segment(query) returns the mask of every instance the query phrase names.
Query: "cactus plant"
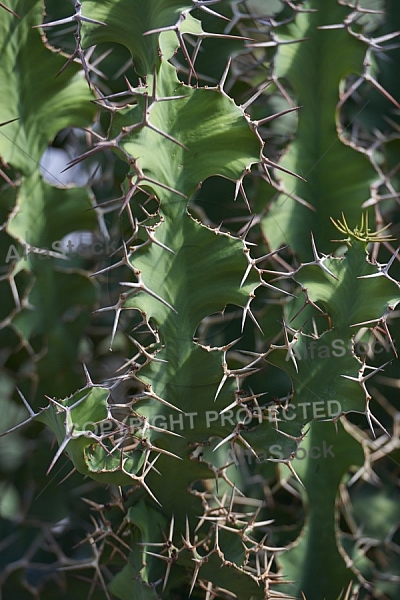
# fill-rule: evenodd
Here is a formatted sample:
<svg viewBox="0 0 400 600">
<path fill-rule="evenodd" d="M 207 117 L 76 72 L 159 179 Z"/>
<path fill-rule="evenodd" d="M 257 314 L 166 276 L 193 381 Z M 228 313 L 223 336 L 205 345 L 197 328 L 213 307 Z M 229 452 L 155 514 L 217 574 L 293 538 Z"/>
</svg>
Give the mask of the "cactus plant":
<svg viewBox="0 0 400 600">
<path fill-rule="evenodd" d="M 34 454 L 49 477 L 71 463 L 70 495 L 76 486 L 95 518 L 79 541 L 64 497 L 39 540 L 28 517 L 25 525 L 31 551 L 9 533 L 4 544 L 10 554 L 1 581 L 4 597 L 52 597 L 53 593 L 100 598 L 248 598 L 397 598 L 395 478 L 385 460 L 398 454 L 397 413 L 391 396 L 369 382 L 396 382 L 396 345 L 388 326 L 400 300 L 393 235 L 386 223 L 397 193 L 395 157 L 397 99 L 379 83 L 379 58 L 374 55 L 399 34 L 388 27 L 379 2 L 354 6 L 340 2 L 245 2 L 222 0 L 108 0 L 75 2 L 72 15 L 57 3 L 46 2 L 48 14 L 43 21 L 41 0 L 9 0 L 2 8 L 0 78 L 11 83 L 0 104 L 2 185 L 2 322 L 7 348 L 2 386 L 11 407 L 14 386 L 29 414 L 8 424 L 8 438 L 18 449 L 32 436 L 56 435 L 58 446 L 51 459 Z M 63 138 L 59 131 L 81 127 L 90 143 L 71 158 L 68 167 L 87 174 L 85 185 L 67 182 L 61 174 L 46 181 L 45 149 Z M 388 129 L 377 135 L 365 118 L 369 85 L 385 97 Z M 19 513 L 17 466 L 2 516 L 7 532 Z M 388 510 L 384 536 L 362 503 L 364 497 Z M 90 241 L 86 253 L 67 254 L 65 241 L 81 230 Z M 93 260 L 98 236 L 115 248 L 105 262 Z M 357 520 L 357 508 L 371 524 L 365 540 Z M 67 574 L 89 569 L 90 577 L 77 581 Z M 30 510 L 34 516 L 45 488 L 37 491 Z M 72 25 L 75 34 L 73 46 L 61 28 Z M 331 61 L 338 48 L 344 60 Z M 386 352 L 380 358 L 376 341 Z"/>
</svg>

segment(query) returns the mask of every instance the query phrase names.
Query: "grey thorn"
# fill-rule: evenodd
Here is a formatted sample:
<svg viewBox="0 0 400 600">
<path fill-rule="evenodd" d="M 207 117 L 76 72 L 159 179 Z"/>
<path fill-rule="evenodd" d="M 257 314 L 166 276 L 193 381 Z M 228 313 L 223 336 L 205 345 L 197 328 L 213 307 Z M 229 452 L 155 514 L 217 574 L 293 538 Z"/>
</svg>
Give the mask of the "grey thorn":
<svg viewBox="0 0 400 600">
<path fill-rule="evenodd" d="M 385 276 L 392 281 L 399 285 L 398 282 L 391 278 L 388 274 L 388 272 L 391 266 L 398 255 L 400 250 L 399 246 L 392 256 L 389 261 L 386 265 L 382 265 L 378 263 L 377 264 L 378 271 L 379 272 L 368 275 L 362 276 L 358 276 L 357 279 L 361 279 L 372 278 L 381 276 Z"/>
<path fill-rule="evenodd" d="M 239 107 L 245 112 L 248 107 L 266 90 L 269 85 L 271 85 L 271 81 L 268 81 L 268 82 L 261 86 L 254 95 L 243 104 Z"/>
<path fill-rule="evenodd" d="M 226 82 L 227 76 L 231 65 L 232 59 L 233 58 L 229 57 L 227 64 L 221 78 L 219 83 L 217 87 L 219 87 L 222 91 Z"/>
<path fill-rule="evenodd" d="M 225 443 L 229 441 L 234 438 L 237 438 L 238 435 L 237 432 L 232 432 L 234 433 L 229 434 L 226 438 L 222 439 L 213 450 L 213 453 Z"/>
<path fill-rule="evenodd" d="M 259 126 L 269 122 L 275 119 L 284 115 L 300 109 L 304 107 L 302 106 L 296 106 L 279 112 L 264 118 L 256 121 L 252 121 L 252 123 L 258 127 Z"/>
<path fill-rule="evenodd" d="M 322 268 L 325 272 L 331 276 L 336 280 L 339 281 L 338 277 L 337 277 L 323 264 L 323 260 L 328 257 L 322 254 L 322 258 L 319 257 L 314 238 L 312 231 L 311 233 L 311 239 L 312 249 L 314 257 L 316 264 Z"/>
<path fill-rule="evenodd" d="M 155 237 L 154 233 L 151 232 L 151 228 L 146 226 L 144 227 L 149 238 L 149 239 L 157 245 L 171 253 L 175 255 L 176 255 L 176 252 L 161 242 Z"/>
<path fill-rule="evenodd" d="M 273 168 L 277 169 L 290 175 L 302 181 L 307 183 L 307 180 L 303 178 L 303 177 L 292 171 L 272 161 L 264 156 L 262 156 L 263 164 L 265 164 Z"/>
<path fill-rule="evenodd" d="M 145 391 L 141 393 L 147 397 L 151 397 L 165 405 L 183 414 L 187 414 L 179 408 L 160 397 L 152 391 L 151 392 Z"/>
<path fill-rule="evenodd" d="M 263 336 L 264 334 L 262 330 L 262 329 L 258 323 L 250 308 L 250 304 L 254 297 L 250 297 L 250 298 L 246 305 L 243 309 L 243 314 L 241 327 L 241 331 L 243 332 L 246 318 L 246 316 L 248 313 L 253 322 L 259 330 Z"/>
</svg>

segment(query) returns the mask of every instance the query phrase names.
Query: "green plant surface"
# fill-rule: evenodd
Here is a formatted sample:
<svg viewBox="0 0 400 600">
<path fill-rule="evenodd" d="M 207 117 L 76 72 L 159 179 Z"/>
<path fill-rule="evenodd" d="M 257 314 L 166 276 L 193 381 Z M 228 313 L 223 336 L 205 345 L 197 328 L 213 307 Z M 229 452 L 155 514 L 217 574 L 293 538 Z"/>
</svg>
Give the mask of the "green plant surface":
<svg viewBox="0 0 400 600">
<path fill-rule="evenodd" d="M 326 325 L 322 329 L 322 334 L 303 334 L 301 330 L 294 329 L 284 347 L 275 349 L 267 358 L 274 364 L 286 370 L 292 378 L 296 392 L 292 402 L 296 405 L 305 401 L 309 403 L 334 400 L 340 404 L 342 412 L 355 411 L 365 412 L 365 402 L 368 398 L 364 382 L 368 374 L 360 359 L 355 354 L 353 348 L 354 337 L 363 326 L 385 321 L 390 313 L 400 301 L 398 285 L 382 267 L 378 268 L 369 261 L 365 249 L 366 243 L 355 241 L 348 249 L 344 256 L 336 258 L 319 258 L 315 262 L 301 266 L 295 277 L 306 294 L 304 309 L 309 303 L 318 308 Z M 312 331 L 311 323 L 307 323 L 307 318 L 300 313 L 291 317 L 290 307 L 286 321 L 293 327 L 300 323 Z M 365 303 L 365 297 L 371 298 L 371 302 Z M 318 315 L 318 311 L 314 310 L 314 318 Z"/>
<path fill-rule="evenodd" d="M 293 466 L 304 484 L 304 494 L 308 508 L 306 525 L 293 546 L 279 557 L 279 561 L 292 584 L 285 586 L 284 591 L 298 598 L 302 593 L 309 599 L 316 598 L 336 598 L 355 576 L 346 566 L 337 546 L 336 504 L 339 485 L 350 467 L 361 466 L 364 462 L 364 454 L 358 440 L 348 433 L 341 423 L 332 424 L 313 422 L 303 444 L 305 450 L 315 446 L 320 447 L 321 441 L 325 441 L 326 446 L 332 448 L 332 454 L 323 456 L 318 460 L 293 460 Z"/>
<path fill-rule="evenodd" d="M 363 325 L 385 321 L 390 311 L 394 310 L 400 299 L 398 283 L 390 277 L 385 267 L 372 265 L 366 252 L 366 243 L 358 241 L 353 237 L 344 256 L 336 258 L 326 257 L 321 261 L 318 256 L 314 264 L 302 265 L 295 277 L 307 295 L 303 310 L 310 303 L 322 312 L 329 328 L 318 335 L 303 334 L 301 330 L 293 329 L 292 340 L 283 349 L 275 348 L 267 359 L 288 372 L 292 380 L 294 392 L 290 402 L 295 413 L 302 407 L 304 412 L 318 417 L 327 414 L 322 407 L 332 405 L 331 418 L 352 411 L 366 413 L 372 428 L 371 413 L 369 403 L 371 399 L 366 384 L 372 373 L 354 352 L 354 338 Z M 364 459 L 359 440 L 355 439 L 337 423 L 330 425 L 331 436 L 328 432 L 328 424 L 313 422 L 307 435 L 305 448 L 313 446 L 321 449 L 332 444 L 332 454 L 319 461 L 294 459 L 293 468 L 304 484 L 309 506 L 307 524 L 291 550 L 279 557 L 284 568 L 296 583 L 286 587 L 284 591 L 294 594 L 304 593 L 307 598 L 333 597 L 348 585 L 350 575 L 337 544 L 335 520 L 337 490 L 341 480 L 350 466 L 362 466 Z M 295 327 L 299 322 L 311 329 L 300 309 L 290 320 L 290 308 L 287 319 Z M 326 565 L 329 565 L 329 574 L 325 575 Z M 365 297 L 372 298 L 370 303 L 365 302 Z M 318 585 L 314 574 L 318 572 Z M 319 313 L 315 309 L 313 319 Z M 322 485 L 323 498 L 320 491 Z"/>
<path fill-rule="evenodd" d="M 324 252 L 332 251 L 334 247 L 330 242 L 335 231 L 330 222 L 330 217 L 338 218 L 344 211 L 350 222 L 358 220 L 363 205 L 370 197 L 370 185 L 379 177 L 362 148 L 345 141 L 344 136 L 339 137 L 341 85 L 345 78 L 351 74 L 361 74 L 367 47 L 364 42 L 351 35 L 344 26 L 328 30 L 321 27 L 343 23 L 351 12 L 350 8 L 335 2 L 308 2 L 309 11 L 299 12 L 291 22 L 278 28 L 275 35 L 283 42 L 276 53 L 274 74 L 285 86 L 287 82 L 295 97 L 295 104 L 303 107 L 299 112 L 295 138 L 290 144 L 279 162 L 280 166 L 295 172 L 304 177 L 306 181 L 296 180 L 284 173 L 277 174 L 282 190 L 263 220 L 263 230 L 274 250 L 283 244 L 289 244 L 302 260 L 310 260 L 309 234 L 313 232 L 318 248 L 322 243 Z M 358 109 L 361 115 L 367 101 Z"/>
<path fill-rule="evenodd" d="M 0 215 L 0 329 L 4 340 L 0 355 L 1 409 L 16 409 L 4 423 L 5 456 L 0 459 L 0 519 L 6 535 L 0 546 L 0 588 L 3 599 L 78 598 L 136 600 L 214 599 L 398 600 L 398 541 L 396 494 L 399 442 L 397 401 L 398 363 L 395 342 L 400 295 L 398 279 L 396 126 L 390 117 L 398 102 L 380 87 L 383 50 L 394 61 L 396 36 L 381 0 L 359 4 L 248 0 L 84 0 L 63 6 L 55 1 L 12 0 L 0 5 Z M 108 256 L 72 256 L 64 251 L 67 240 L 80 234 L 110 242 Z M 386 97 L 386 112 L 377 116 L 371 86 Z M 53 174 L 49 156 L 70 161 Z M 394 68 L 382 71 L 385 83 L 392 91 Z"/>
<path fill-rule="evenodd" d="M 90 104 L 91 95 L 79 72 L 79 66 L 73 65 L 56 78 L 56 76 L 65 63 L 65 58 L 49 51 L 44 45 L 39 30 L 31 28 L 40 24 L 42 16 L 42 3 L 37 0 L 29 0 L 25 2 L 14 0 L 8 3 L 21 18 L 17 19 L 11 14 L 2 11 L 0 27 L 0 80 L 1 84 L 0 107 L 0 123 L 16 119 L 4 127 L 0 135 L 0 150 L 2 159 L 19 169 L 25 176 L 34 172 L 46 147 L 61 129 L 73 125 L 77 127 L 87 126 L 91 121 L 95 109 Z"/>
<path fill-rule="evenodd" d="M 116 3 L 109 0 L 102 0 L 98 2 L 89 1 L 84 3 L 85 14 L 91 18 L 106 24 L 106 27 L 92 24 L 85 28 L 82 41 L 83 47 L 90 46 L 97 43 L 114 41 L 127 47 L 132 55 L 136 71 L 140 75 L 149 75 L 159 59 L 159 44 L 157 31 L 166 28 L 171 30 L 175 28 L 181 33 L 201 33 L 199 22 L 188 13 L 193 6 L 191 2 L 182 2 L 182 0 L 151 0 L 144 5 L 138 0 L 120 0 Z M 178 45 L 178 41 L 175 35 L 164 37 L 166 44 L 161 46 L 165 58 L 169 59 Z M 155 30 L 155 34 L 147 34 Z"/>
</svg>

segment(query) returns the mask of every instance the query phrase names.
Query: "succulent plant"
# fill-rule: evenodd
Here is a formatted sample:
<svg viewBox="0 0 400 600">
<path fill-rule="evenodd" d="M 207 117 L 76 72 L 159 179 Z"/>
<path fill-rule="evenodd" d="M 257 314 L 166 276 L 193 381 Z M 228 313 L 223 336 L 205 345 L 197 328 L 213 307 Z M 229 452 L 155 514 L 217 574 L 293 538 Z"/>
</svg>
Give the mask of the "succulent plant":
<svg viewBox="0 0 400 600">
<path fill-rule="evenodd" d="M 378 52 L 386 50 L 395 61 L 394 3 L 370 3 L 213 0 L 76 0 L 74 13 L 54 2 L 43 3 L 38 0 L 7 0 L 0 21 L 2 99 L 0 105 L 0 150 L 5 184 L 1 187 L 2 325 L 6 350 L 1 382 L 7 407 L 22 401 L 29 417 L 19 414 L 4 428 L 17 448 L 52 431 L 59 445 L 50 459 L 34 453 L 31 461 L 43 467 L 29 514 L 37 515 L 37 501 L 59 471 L 72 464 L 68 494 L 82 496 L 95 517 L 78 543 L 66 497 L 51 511 L 39 542 L 35 518 L 23 520 L 32 551 L 10 534 L 5 543 L 4 597 L 103 597 L 125 600 L 204 598 L 343 600 L 353 598 L 398 598 L 396 473 L 389 463 L 396 460 L 400 444 L 394 396 L 385 389 L 397 385 L 397 354 L 393 332 L 400 293 L 395 271 L 398 117 L 395 85 L 386 73 Z M 18 497 L 24 477 L 20 458 L 7 490 L 10 507 L 1 513 L 7 531 L 23 509 Z M 48 156 L 58 144 L 70 155 L 68 167 L 84 185 L 53 171 Z M 64 575 L 89 568 L 90 580 Z M 75 30 L 73 46 L 63 32 L 64 25 Z M 365 497 L 380 513 L 379 517 L 362 504 Z M 71 253 L 76 238 L 89 240 Z"/>
</svg>

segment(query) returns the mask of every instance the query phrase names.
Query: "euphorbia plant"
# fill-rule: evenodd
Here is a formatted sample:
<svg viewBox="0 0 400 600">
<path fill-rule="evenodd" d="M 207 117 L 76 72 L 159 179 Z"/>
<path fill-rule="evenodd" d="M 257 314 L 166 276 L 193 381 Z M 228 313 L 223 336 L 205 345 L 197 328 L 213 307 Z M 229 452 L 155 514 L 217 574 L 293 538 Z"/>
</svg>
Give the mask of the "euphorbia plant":
<svg viewBox="0 0 400 600">
<path fill-rule="evenodd" d="M 5 263 L 2 282 L 6 296 L 3 322 L 11 353 L 33 372 L 28 404 L 29 421 L 44 423 L 56 434 L 59 447 L 47 466 L 50 474 L 65 452 L 77 473 L 113 490 L 112 499 L 85 498 L 97 516 L 94 533 L 88 535 L 93 557 L 61 554 L 53 570 L 92 568 L 96 572 L 89 592 L 125 600 L 192 597 L 337 599 L 362 584 L 364 596 L 382 588 L 380 578 L 371 575 L 373 560 L 358 554 L 357 535 L 346 539 L 353 524 L 347 483 L 374 477 L 370 469 L 371 440 L 350 414 L 362 414 L 372 430 L 388 427 L 373 413 L 368 380 L 385 369 L 373 356 L 359 356 L 356 343 L 373 332 L 391 340 L 386 320 L 399 303 L 399 285 L 389 272 L 396 254 L 384 265 L 376 261 L 379 243 L 393 251 L 390 237 L 363 222 L 357 229 L 352 223 L 365 207 L 374 206 L 378 224 L 382 217 L 377 194 L 381 185 L 395 186 L 373 152 L 346 138 L 340 110 L 361 84 L 343 85 L 343 77 L 362 70 L 362 60 L 378 42 L 356 32 L 352 26 L 367 9 L 335 3 L 250 3 L 234 1 L 110 0 L 75 2 L 75 14 L 42 20 L 42 3 L 10 1 L 3 15 L 1 77 L 11 82 L 9 98 L 22 94 L 19 108 L 4 95 L 0 110 L 5 133 L 0 142 L 1 157 L 13 168 L 2 190 L 4 250 L 15 244 L 17 257 Z M 66 127 L 85 127 L 93 145 L 70 162 L 70 167 L 105 156 L 116 165 L 122 189 L 120 198 L 106 197 L 97 180 L 59 190 L 45 182 L 38 166 L 46 146 Z M 40 253 L 78 230 L 109 235 L 107 227 L 119 237 L 119 251 L 89 279 L 89 263 L 55 252 Z M 267 127 L 302 108 L 282 156 L 269 141 Z M 75 46 L 65 58 L 43 43 L 38 25 L 55 45 L 60 25 L 76 26 Z M 104 354 L 104 342 L 120 357 L 116 372 L 102 377 L 92 349 Z M 88 331 L 89 309 L 95 308 L 104 336 Z M 334 256 L 331 239 L 335 226 L 346 236 Z M 91 359 L 84 384 L 74 364 Z M 35 81 L 44 81 L 31 104 L 26 99 Z M 345 60 L 332 64 L 332 52 L 342 47 Z M 27 261 L 16 247 L 27 243 L 32 248 Z M 367 68 L 363 78 L 381 88 Z M 121 62 L 107 65 L 109 50 Z M 117 89 L 111 78 L 127 75 Z M 102 60 L 110 80 L 101 81 Z M 379 25 L 370 14 L 369 30 Z M 309 515 L 303 525 L 300 505 Z M 267 90 L 265 72 L 273 83 Z"/>
</svg>

